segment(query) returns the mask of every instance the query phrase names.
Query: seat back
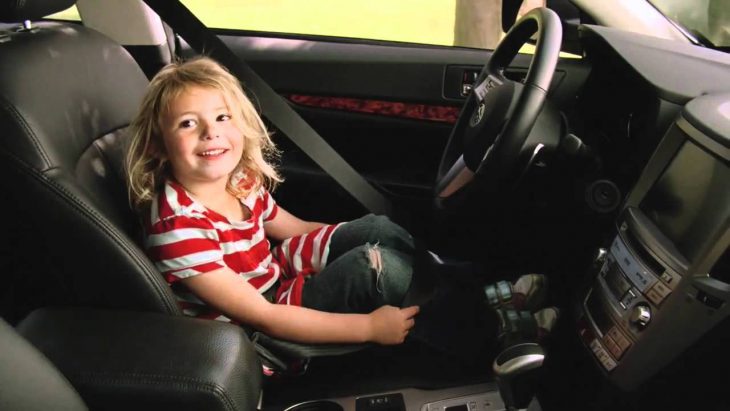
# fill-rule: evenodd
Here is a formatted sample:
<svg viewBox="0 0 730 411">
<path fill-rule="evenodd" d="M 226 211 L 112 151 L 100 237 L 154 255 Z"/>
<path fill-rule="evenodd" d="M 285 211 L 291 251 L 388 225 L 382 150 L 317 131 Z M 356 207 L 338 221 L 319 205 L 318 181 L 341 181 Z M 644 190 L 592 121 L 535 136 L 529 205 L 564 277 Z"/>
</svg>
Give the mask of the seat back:
<svg viewBox="0 0 730 411">
<path fill-rule="evenodd" d="M 12 256 L 3 268 L 4 274 L 13 273 L 14 289 L 3 293 L 13 296 L 12 312 L 3 314 L 11 319 L 21 317 L 34 308 L 55 304 L 130 309 L 177 314 L 181 313 L 170 289 L 138 245 L 139 225 L 128 203 L 122 168 L 127 126 L 134 116 L 148 82 L 143 72 L 124 48 L 98 32 L 73 23 L 41 22 L 29 29 L 7 24 L 0 40 L 0 185 L 9 209 L 2 246 Z M 20 22 L 63 10 L 74 2 L 67 0 L 0 0 L 0 21 L 5 23 Z"/>
<path fill-rule="evenodd" d="M 98 32 L 72 23 L 39 22 L 30 29 L 7 29 L 0 39 L 0 189 L 5 195 L 9 212 L 0 245 L 12 258 L 0 262 L 0 274 L 14 276 L 5 283 L 15 287 L 0 294 L 3 310 L 0 315 L 15 323 L 36 308 L 52 305 L 94 307 L 181 314 L 174 294 L 139 245 L 140 225 L 129 204 L 123 175 L 123 159 L 129 136 L 125 132 L 138 107 L 148 82 L 143 72 L 124 48 Z M 287 370 L 289 361 L 324 355 L 339 355 L 362 349 L 368 345 L 309 345 L 276 340 L 257 332 L 252 336 L 263 360 L 278 370 Z M 67 0 L 0 0 L 0 22 L 19 21 L 41 17 L 64 9 L 74 2 Z"/>
</svg>

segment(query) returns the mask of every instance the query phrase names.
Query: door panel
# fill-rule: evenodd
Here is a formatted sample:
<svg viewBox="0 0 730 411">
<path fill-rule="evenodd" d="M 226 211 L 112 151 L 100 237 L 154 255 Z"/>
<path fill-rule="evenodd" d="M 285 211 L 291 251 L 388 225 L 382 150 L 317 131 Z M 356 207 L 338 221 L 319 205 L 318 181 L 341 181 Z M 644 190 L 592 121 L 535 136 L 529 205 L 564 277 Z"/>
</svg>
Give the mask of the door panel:
<svg viewBox="0 0 730 411">
<path fill-rule="evenodd" d="M 441 153 L 446 143 L 454 118 L 464 100 L 460 95 L 464 76 L 479 70 L 490 55 L 489 51 L 447 47 L 371 44 L 257 37 L 248 37 L 228 31 L 220 36 L 236 54 L 250 64 L 277 92 L 288 98 L 294 108 L 356 169 L 393 199 L 397 205 L 418 216 L 425 216 L 430 208 L 431 190 Z M 332 221 L 360 216 L 364 211 L 359 204 L 340 188 L 284 136 L 274 134 L 274 140 L 283 151 L 281 170 L 288 181 L 274 194 L 285 207 L 301 217 Z M 556 100 L 570 102 L 587 71 L 580 60 L 561 62 L 552 93 Z M 531 56 L 518 55 L 508 76 L 524 76 Z M 436 114 L 436 118 L 418 118 L 421 113 Z"/>
</svg>

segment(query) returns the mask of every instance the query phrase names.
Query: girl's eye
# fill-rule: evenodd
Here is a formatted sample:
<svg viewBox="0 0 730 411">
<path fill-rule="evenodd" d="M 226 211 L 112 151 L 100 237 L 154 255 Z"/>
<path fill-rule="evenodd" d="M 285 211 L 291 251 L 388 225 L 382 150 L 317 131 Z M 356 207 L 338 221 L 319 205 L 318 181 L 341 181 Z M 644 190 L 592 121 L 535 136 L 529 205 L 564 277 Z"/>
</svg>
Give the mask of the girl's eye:
<svg viewBox="0 0 730 411">
<path fill-rule="evenodd" d="M 232 117 L 231 115 L 227 114 L 222 114 L 217 117 L 217 121 L 229 121 Z"/>
<path fill-rule="evenodd" d="M 184 120 L 180 122 L 179 127 L 182 128 L 190 128 L 195 126 L 195 121 L 193 120 L 191 120 L 187 119 L 189 120 Z"/>
</svg>

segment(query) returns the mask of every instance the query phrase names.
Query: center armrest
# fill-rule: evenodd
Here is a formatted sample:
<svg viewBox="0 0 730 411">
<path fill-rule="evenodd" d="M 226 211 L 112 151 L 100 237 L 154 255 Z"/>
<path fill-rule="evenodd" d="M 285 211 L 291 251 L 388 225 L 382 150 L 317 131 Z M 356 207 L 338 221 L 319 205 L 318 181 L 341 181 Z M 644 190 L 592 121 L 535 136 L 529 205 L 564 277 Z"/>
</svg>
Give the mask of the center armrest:
<svg viewBox="0 0 730 411">
<path fill-rule="evenodd" d="M 150 408 L 186 410 L 254 410 L 259 400 L 262 381 L 262 369 L 253 346 L 242 328 L 227 323 L 161 314 L 76 308 L 54 308 L 34 311 L 18 325 L 17 331 L 46 356 L 70 381 L 91 409 L 146 409 Z"/>
</svg>

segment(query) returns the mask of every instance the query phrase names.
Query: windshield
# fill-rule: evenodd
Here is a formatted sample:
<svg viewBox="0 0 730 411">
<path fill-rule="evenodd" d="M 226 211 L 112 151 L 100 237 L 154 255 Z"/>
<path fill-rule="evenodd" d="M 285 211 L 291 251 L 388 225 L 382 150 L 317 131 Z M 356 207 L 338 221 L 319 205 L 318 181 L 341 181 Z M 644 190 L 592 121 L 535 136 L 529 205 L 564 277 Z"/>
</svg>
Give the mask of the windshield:
<svg viewBox="0 0 730 411">
<path fill-rule="evenodd" d="M 730 3 L 726 0 L 649 0 L 653 5 L 666 16 L 696 37 L 702 42 L 717 47 L 726 48 L 730 46 Z"/>
</svg>

